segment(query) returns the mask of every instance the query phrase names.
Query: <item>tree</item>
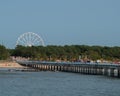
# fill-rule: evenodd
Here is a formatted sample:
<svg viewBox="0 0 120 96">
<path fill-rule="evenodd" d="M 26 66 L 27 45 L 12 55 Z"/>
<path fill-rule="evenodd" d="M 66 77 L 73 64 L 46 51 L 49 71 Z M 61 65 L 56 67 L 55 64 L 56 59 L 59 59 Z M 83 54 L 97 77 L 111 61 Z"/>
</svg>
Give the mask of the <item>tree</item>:
<svg viewBox="0 0 120 96">
<path fill-rule="evenodd" d="M 5 46 L 1 45 L 0 46 L 0 60 L 5 60 L 9 58 L 9 56 L 10 56 L 8 51 Z"/>
</svg>

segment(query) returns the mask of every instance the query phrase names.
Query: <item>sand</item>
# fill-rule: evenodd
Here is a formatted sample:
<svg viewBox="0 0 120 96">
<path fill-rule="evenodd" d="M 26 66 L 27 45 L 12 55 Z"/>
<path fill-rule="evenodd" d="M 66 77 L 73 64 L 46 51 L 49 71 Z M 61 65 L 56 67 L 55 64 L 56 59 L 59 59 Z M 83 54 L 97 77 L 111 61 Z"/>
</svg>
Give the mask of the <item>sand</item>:
<svg viewBox="0 0 120 96">
<path fill-rule="evenodd" d="M 8 61 L 10 62 L 6 61 L 3 61 L 5 62 L 0 62 L 0 68 L 24 68 L 24 67 L 14 61 Z"/>
</svg>

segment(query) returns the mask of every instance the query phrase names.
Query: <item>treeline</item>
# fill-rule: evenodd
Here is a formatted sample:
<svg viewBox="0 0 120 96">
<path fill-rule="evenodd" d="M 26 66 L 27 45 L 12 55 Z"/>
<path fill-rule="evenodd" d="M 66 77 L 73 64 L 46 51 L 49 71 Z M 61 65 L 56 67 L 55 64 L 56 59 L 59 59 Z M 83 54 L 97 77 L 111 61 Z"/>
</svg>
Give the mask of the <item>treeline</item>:
<svg viewBox="0 0 120 96">
<path fill-rule="evenodd" d="M 46 47 L 41 46 L 37 46 L 37 47 L 34 46 L 30 47 L 18 46 L 10 52 L 9 52 L 11 56 L 17 56 L 26 57 L 26 58 L 28 57 L 32 59 L 39 60 L 66 60 L 70 61 L 82 59 L 86 59 L 95 60 L 99 59 L 110 60 L 119 60 L 120 58 L 120 47 L 111 47 L 103 46 L 105 47 L 101 46 L 95 46 L 79 45 L 73 45 L 67 46 L 69 45 L 61 46 L 56 46 L 50 45 L 48 46 L 44 46 Z"/>
<path fill-rule="evenodd" d="M 59 60 L 76 61 L 80 59 L 99 60 L 97 59 L 110 60 L 120 60 L 120 47 L 116 47 L 100 46 L 95 46 L 79 45 L 74 45 L 56 46 L 52 45 L 44 46 L 34 46 L 30 47 L 20 46 L 20 45 L 18 46 L 14 49 L 7 49 L 2 45 L 0 45 L 0 59 L 6 59 L 10 57 L 10 56 L 21 57 L 29 58 L 33 60 L 50 60 L 52 61 Z"/>
</svg>

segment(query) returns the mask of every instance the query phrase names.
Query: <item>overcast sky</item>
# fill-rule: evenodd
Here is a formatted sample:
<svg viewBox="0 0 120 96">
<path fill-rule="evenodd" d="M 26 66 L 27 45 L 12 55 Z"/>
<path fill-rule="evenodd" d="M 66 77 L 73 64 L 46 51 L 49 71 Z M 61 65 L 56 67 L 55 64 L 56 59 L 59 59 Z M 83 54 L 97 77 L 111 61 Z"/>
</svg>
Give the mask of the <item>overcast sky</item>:
<svg viewBox="0 0 120 96">
<path fill-rule="evenodd" d="M 14 48 L 18 37 L 22 34 L 26 32 L 34 32 L 40 35 L 43 39 L 46 45 L 82 45 L 82 44 L 86 45 L 90 45 L 111 46 L 120 46 L 120 0 L 0 0 L 0 43 L 5 45 L 6 47 L 10 48 Z"/>
</svg>

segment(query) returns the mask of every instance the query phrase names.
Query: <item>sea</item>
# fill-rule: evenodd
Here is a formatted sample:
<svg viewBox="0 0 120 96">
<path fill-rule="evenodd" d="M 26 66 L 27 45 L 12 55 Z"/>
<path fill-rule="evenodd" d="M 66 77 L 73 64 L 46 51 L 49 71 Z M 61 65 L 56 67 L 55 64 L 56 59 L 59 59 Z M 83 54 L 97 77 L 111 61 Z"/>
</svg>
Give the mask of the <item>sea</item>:
<svg viewBox="0 0 120 96">
<path fill-rule="evenodd" d="M 118 78 L 109 77 L 105 76 L 93 75 L 87 75 L 78 73 L 74 73 L 56 72 L 45 71 L 37 72 L 27 72 L 13 71 L 9 71 L 4 70 L 0 71 L 0 96 L 120 96 L 120 79 Z"/>
</svg>

